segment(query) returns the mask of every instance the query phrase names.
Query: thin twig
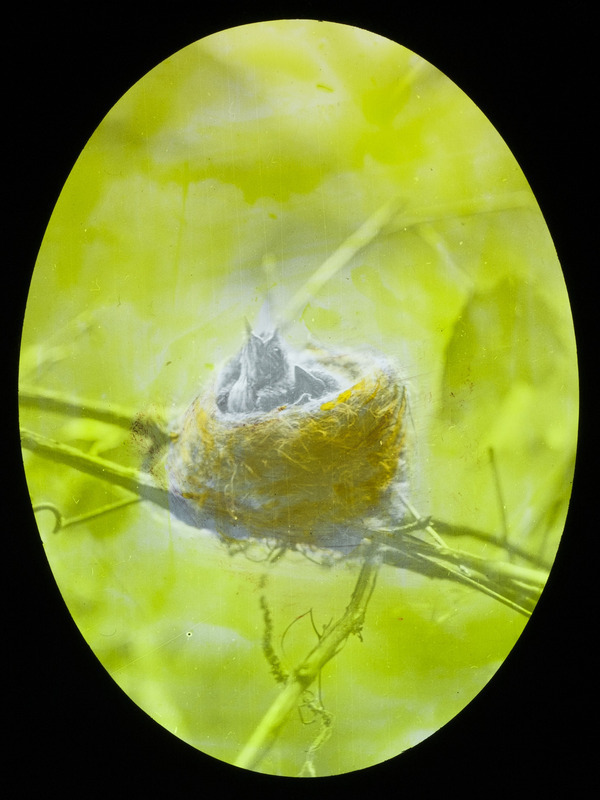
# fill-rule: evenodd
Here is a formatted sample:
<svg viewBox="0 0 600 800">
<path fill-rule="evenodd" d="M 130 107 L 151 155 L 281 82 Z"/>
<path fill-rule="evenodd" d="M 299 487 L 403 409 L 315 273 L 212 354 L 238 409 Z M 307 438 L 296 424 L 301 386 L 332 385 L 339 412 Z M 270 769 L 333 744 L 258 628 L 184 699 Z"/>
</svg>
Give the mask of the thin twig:
<svg viewBox="0 0 600 800">
<path fill-rule="evenodd" d="M 400 528 L 386 531 L 372 530 L 364 532 L 373 540 L 379 542 L 383 550 L 383 560 L 387 565 L 419 572 L 429 577 L 451 580 L 470 586 L 526 616 L 530 616 L 542 592 L 548 577 L 548 571 L 515 564 L 502 560 L 493 560 L 464 551 L 440 545 L 437 540 L 429 542 L 407 533 Z"/>
<path fill-rule="evenodd" d="M 169 508 L 168 491 L 158 486 L 152 475 L 136 469 L 124 466 L 100 457 L 84 453 L 78 449 L 56 441 L 34 432 L 22 429 L 21 434 L 21 443 L 22 447 L 31 451 L 37 455 L 68 466 L 72 467 L 99 479 L 107 481 L 120 486 L 164 508 Z"/>
<path fill-rule="evenodd" d="M 469 586 L 491 597 L 525 616 L 530 617 L 544 586 L 525 586 L 517 584 L 511 575 L 490 574 L 480 571 L 482 561 L 478 563 L 475 569 L 471 564 L 471 559 L 477 559 L 470 554 L 463 554 L 462 559 L 456 566 L 453 562 L 456 558 L 455 554 L 447 549 L 443 554 L 421 540 L 410 541 L 405 537 L 384 548 L 383 559 L 387 565 L 409 570 L 423 574 L 428 577 L 450 580 Z M 428 547 L 431 551 L 425 552 Z"/>
<path fill-rule="evenodd" d="M 289 301 L 279 318 L 279 329 L 284 330 L 333 276 L 350 263 L 351 259 L 386 229 L 393 233 L 436 221 L 478 214 L 491 213 L 532 206 L 532 197 L 530 192 L 516 191 L 497 196 L 479 196 L 455 202 L 424 207 L 400 213 L 402 198 L 394 197 L 384 204 L 342 243 L 330 257 L 326 259 Z"/>
<path fill-rule="evenodd" d="M 338 651 L 342 643 L 352 634 L 360 635 L 368 603 L 374 588 L 380 564 L 380 559 L 377 553 L 377 546 L 370 546 L 366 555 L 350 601 L 343 615 L 326 629 L 317 644 L 290 676 L 284 688 L 267 711 L 237 758 L 235 765 L 247 769 L 255 769 L 273 745 L 290 712 L 298 705 L 302 695 L 317 677 L 321 669 Z"/>
<path fill-rule="evenodd" d="M 130 408 L 110 402 L 105 402 L 98 400 L 73 399 L 58 391 L 26 386 L 21 386 L 19 390 L 19 401 L 22 406 L 29 407 L 62 414 L 88 418 L 114 425 L 130 431 L 136 420 L 143 416 L 144 429 L 148 435 L 152 434 L 154 441 L 161 440 L 164 444 L 170 439 L 166 423 L 149 414 L 142 415 Z"/>
<path fill-rule="evenodd" d="M 504 542 L 504 537 L 500 534 L 495 534 L 468 526 L 455 523 L 451 524 L 435 517 L 432 517 L 430 522 L 440 535 L 447 536 L 472 538 L 506 551 L 511 555 L 523 559 L 547 574 L 551 568 L 551 564 L 513 542 Z"/>
<path fill-rule="evenodd" d="M 64 519 L 59 509 L 53 503 L 45 502 L 34 506 L 33 510 L 36 515 L 41 512 L 48 511 L 54 515 L 55 521 L 53 532 L 56 533 L 68 527 L 75 526 L 92 519 L 96 519 L 107 514 L 115 512 L 135 503 L 139 503 L 142 498 L 139 495 L 135 494 L 115 502 L 107 504 L 88 512 L 66 519 Z"/>
<path fill-rule="evenodd" d="M 91 401 L 80 399 L 75 400 L 57 391 L 37 387 L 21 386 L 19 390 L 19 401 L 21 405 L 52 412 L 82 416 L 112 424 L 129 430 L 136 413 L 131 409 L 111 403 L 104 402 L 99 400 Z"/>
<path fill-rule="evenodd" d="M 501 522 L 503 548 L 509 543 L 509 530 L 506 512 L 506 506 L 502 484 L 496 459 L 494 449 L 490 446 L 489 451 L 490 462 L 494 479 Z"/>
<path fill-rule="evenodd" d="M 389 227 L 391 231 L 402 230 L 438 221 L 476 215 L 501 212 L 525 208 L 535 208 L 535 200 L 531 192 L 526 190 L 518 190 L 497 195 L 481 195 L 461 200 L 414 208 L 397 217 L 394 225 Z"/>
<path fill-rule="evenodd" d="M 279 318 L 278 326 L 280 330 L 284 330 L 287 324 L 293 321 L 311 299 L 315 297 L 324 285 L 337 273 L 346 266 L 357 253 L 373 241 L 397 213 L 400 207 L 400 201 L 397 197 L 387 202 L 345 240 L 321 265 L 311 276 L 307 282 L 300 288 L 285 307 Z"/>
</svg>

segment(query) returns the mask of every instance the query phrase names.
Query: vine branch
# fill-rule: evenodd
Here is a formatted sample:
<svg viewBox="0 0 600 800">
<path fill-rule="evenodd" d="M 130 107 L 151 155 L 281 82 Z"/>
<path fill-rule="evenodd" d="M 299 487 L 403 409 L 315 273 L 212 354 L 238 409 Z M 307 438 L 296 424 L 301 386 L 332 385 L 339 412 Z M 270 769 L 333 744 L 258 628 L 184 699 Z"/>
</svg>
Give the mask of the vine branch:
<svg viewBox="0 0 600 800">
<path fill-rule="evenodd" d="M 291 711 L 297 707 L 302 695 L 314 681 L 325 664 L 335 656 L 343 642 L 352 634 L 360 636 L 368 603 L 374 589 L 381 560 L 377 545 L 369 545 L 351 599 L 342 616 L 325 630 L 318 643 L 292 673 L 285 686 L 265 714 L 235 761 L 235 766 L 248 769 L 254 769 L 269 751 Z"/>
<path fill-rule="evenodd" d="M 469 586 L 492 597 L 516 611 L 527 616 L 531 614 L 544 587 L 548 575 L 545 570 L 522 566 L 506 561 L 486 559 L 468 552 L 448 547 L 440 538 L 431 520 L 421 518 L 413 508 L 409 506 L 417 524 L 406 526 L 399 525 L 385 530 L 365 526 L 364 533 L 366 539 L 375 543 L 381 550 L 383 563 L 389 566 L 413 571 L 431 578 L 450 580 Z M 21 430 L 21 445 L 39 456 L 62 464 L 126 489 L 163 508 L 170 510 L 169 493 L 167 487 L 159 485 L 155 477 L 145 471 L 123 466 L 98 456 L 85 453 L 75 448 L 27 430 Z M 433 541 L 429 542 L 407 531 L 417 528 L 434 531 Z M 439 525 L 447 534 L 453 527 L 447 523 Z M 480 531 L 480 538 L 487 535 Z"/>
<path fill-rule="evenodd" d="M 126 429 L 130 428 L 135 415 L 132 409 L 122 406 L 97 400 L 93 401 L 75 400 L 58 391 L 36 387 L 22 386 L 19 389 L 19 401 L 22 406 L 33 407 L 46 411 L 83 416 L 119 426 Z"/>
<path fill-rule="evenodd" d="M 104 480 L 128 490 L 164 508 L 169 508 L 168 492 L 164 489 L 157 485 L 153 476 L 140 470 L 124 466 L 98 456 L 85 453 L 77 448 L 56 441 L 37 433 L 23 428 L 21 434 L 21 446 L 41 457 L 69 466 L 99 479 Z"/>
</svg>

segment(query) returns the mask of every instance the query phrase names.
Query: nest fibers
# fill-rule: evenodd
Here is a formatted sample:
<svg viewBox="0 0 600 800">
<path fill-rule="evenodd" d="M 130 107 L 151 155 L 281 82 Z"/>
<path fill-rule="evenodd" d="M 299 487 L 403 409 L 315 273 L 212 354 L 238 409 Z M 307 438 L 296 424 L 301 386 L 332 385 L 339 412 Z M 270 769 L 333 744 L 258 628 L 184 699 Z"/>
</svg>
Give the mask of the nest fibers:
<svg viewBox="0 0 600 800">
<path fill-rule="evenodd" d="M 300 404 L 285 404 L 267 412 L 225 413 L 218 407 L 215 389 L 197 397 L 186 412 L 167 456 L 167 470 L 176 513 L 196 526 L 214 528 L 224 539 L 267 539 L 292 548 L 301 545 L 342 549 L 354 547 L 363 537 L 361 521 L 379 512 L 393 484 L 400 479 L 404 440 L 405 391 L 391 366 L 380 357 L 330 356 L 318 360 L 319 367 L 335 375 L 337 388 L 321 398 Z"/>
</svg>

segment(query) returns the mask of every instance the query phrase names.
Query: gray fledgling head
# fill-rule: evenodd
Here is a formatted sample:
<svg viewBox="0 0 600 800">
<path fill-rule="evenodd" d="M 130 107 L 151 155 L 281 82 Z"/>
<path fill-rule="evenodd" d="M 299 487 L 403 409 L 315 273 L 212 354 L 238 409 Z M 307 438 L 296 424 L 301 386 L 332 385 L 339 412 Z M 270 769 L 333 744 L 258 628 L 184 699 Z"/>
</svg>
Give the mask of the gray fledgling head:
<svg viewBox="0 0 600 800">
<path fill-rule="evenodd" d="M 289 374 L 289 364 L 283 343 L 281 342 L 277 329 L 273 332 L 259 335 L 253 332 L 247 323 L 248 338 L 241 355 L 241 373 L 247 381 L 256 391 L 269 386 L 273 386 L 287 379 Z"/>
</svg>

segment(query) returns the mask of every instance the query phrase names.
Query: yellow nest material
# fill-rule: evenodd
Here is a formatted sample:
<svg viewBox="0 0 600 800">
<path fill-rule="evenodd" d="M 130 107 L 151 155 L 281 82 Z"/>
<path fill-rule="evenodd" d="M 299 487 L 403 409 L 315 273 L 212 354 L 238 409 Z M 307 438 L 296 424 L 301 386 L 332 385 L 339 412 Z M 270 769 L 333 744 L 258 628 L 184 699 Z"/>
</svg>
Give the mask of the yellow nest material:
<svg viewBox="0 0 600 800">
<path fill-rule="evenodd" d="M 197 398 L 187 411 L 178 437 L 172 445 L 167 464 L 172 495 L 185 501 L 188 514 L 197 525 L 213 525 L 224 538 L 269 538 L 288 544 L 311 543 L 316 545 L 335 541 L 335 532 L 346 530 L 363 517 L 374 512 L 398 472 L 404 441 L 405 391 L 388 365 L 371 365 L 370 370 L 345 390 L 305 406 L 285 406 L 266 413 L 243 415 L 224 415 L 217 410 L 212 395 Z M 346 375 L 356 381 L 358 366 L 346 363 Z"/>
</svg>

